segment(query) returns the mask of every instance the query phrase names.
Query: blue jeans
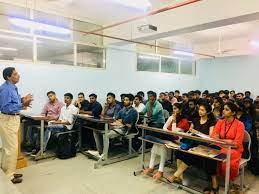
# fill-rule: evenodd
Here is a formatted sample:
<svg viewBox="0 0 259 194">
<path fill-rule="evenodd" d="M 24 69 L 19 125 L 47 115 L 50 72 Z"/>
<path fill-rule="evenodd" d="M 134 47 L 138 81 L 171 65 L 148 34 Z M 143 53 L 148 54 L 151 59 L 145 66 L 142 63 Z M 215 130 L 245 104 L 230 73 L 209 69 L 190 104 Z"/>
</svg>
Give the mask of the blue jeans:
<svg viewBox="0 0 259 194">
<path fill-rule="evenodd" d="M 63 132 L 67 131 L 67 130 L 66 126 L 60 125 L 51 125 L 50 127 L 49 125 L 45 131 L 44 136 L 44 142 L 43 151 L 46 151 L 47 145 L 49 140 L 51 136 L 51 133 L 54 132 Z"/>
</svg>

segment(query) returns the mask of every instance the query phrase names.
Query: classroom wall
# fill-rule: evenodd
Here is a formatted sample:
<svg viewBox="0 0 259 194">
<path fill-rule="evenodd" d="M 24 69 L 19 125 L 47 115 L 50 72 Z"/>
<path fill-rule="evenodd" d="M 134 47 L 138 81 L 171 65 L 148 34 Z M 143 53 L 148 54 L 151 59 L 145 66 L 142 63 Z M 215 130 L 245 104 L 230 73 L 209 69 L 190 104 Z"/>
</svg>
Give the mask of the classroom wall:
<svg viewBox="0 0 259 194">
<path fill-rule="evenodd" d="M 259 76 L 259 56 L 236 56 L 234 57 L 226 57 L 211 59 L 202 59 L 197 62 L 197 74 L 199 78 L 200 83 L 199 84 L 202 90 L 208 89 L 210 91 L 217 91 L 221 89 L 233 89 L 236 91 L 241 91 L 250 90 L 254 96 L 259 95 L 258 74 Z"/>
<path fill-rule="evenodd" d="M 1 75 L 3 69 L 7 66 L 14 66 L 17 68 L 21 75 L 20 83 L 18 85 L 19 90 L 22 95 L 29 93 L 32 93 L 34 97 L 34 101 L 32 105 L 32 112 L 39 113 L 47 99 L 46 96 L 47 91 L 52 90 L 56 92 L 59 99 L 63 100 L 63 94 L 66 92 L 70 92 L 76 96 L 78 92 L 83 92 L 88 95 L 93 92 L 99 96 L 98 100 L 103 103 L 105 99 L 106 94 L 111 91 L 115 93 L 119 98 L 119 94 L 128 92 L 135 93 L 140 90 L 147 92 L 148 90 L 161 91 L 166 91 L 178 89 L 182 91 L 187 91 L 198 87 L 198 77 L 187 75 L 180 75 L 159 73 L 143 72 L 136 72 L 136 52 L 114 49 L 108 49 L 106 57 L 106 69 L 87 68 L 61 65 L 46 65 L 38 63 L 34 64 L 15 63 L 0 62 Z M 134 50 L 134 45 L 130 45 L 119 49 Z M 3 83 L 2 75 L 0 79 L 0 84 Z"/>
</svg>

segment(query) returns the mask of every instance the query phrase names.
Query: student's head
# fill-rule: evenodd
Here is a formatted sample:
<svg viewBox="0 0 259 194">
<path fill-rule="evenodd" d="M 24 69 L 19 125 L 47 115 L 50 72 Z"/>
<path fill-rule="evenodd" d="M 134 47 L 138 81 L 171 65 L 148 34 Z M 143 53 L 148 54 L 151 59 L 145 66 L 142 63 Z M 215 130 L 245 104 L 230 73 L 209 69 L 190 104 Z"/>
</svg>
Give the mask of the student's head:
<svg viewBox="0 0 259 194">
<path fill-rule="evenodd" d="M 257 96 L 254 102 L 257 110 L 258 108 L 259 110 L 259 96 Z"/>
<path fill-rule="evenodd" d="M 182 105 L 182 103 L 175 103 L 173 106 L 173 114 L 176 114 L 177 115 L 181 113 Z"/>
<path fill-rule="evenodd" d="M 243 100 L 244 94 L 242 93 L 237 93 L 236 95 L 236 99 L 239 101 Z"/>
<path fill-rule="evenodd" d="M 125 94 L 124 101 L 124 106 L 127 107 L 131 106 L 133 104 L 134 96 L 131 94 Z"/>
<path fill-rule="evenodd" d="M 237 105 L 231 102 L 227 102 L 224 106 L 223 113 L 224 118 L 228 118 L 235 117 L 237 113 L 238 109 Z"/>
<path fill-rule="evenodd" d="M 134 99 L 134 103 L 137 107 L 142 101 L 142 96 L 138 95 L 136 95 Z"/>
<path fill-rule="evenodd" d="M 97 100 L 97 95 L 95 94 L 90 94 L 89 97 L 90 103 L 92 104 L 96 102 Z"/>
<path fill-rule="evenodd" d="M 167 92 L 165 92 L 165 100 L 169 100 L 168 101 L 170 100 L 169 95 L 169 93 Z"/>
<path fill-rule="evenodd" d="M 193 94 L 194 99 L 199 99 L 201 94 L 201 91 L 197 90 L 193 92 L 194 96 Z"/>
<path fill-rule="evenodd" d="M 8 67 L 4 69 L 3 72 L 3 78 L 7 81 L 11 82 L 11 83 L 15 84 L 19 82 L 20 76 L 19 74 L 14 67 Z"/>
<path fill-rule="evenodd" d="M 50 102 L 55 102 L 56 98 L 56 95 L 54 91 L 49 91 L 48 93 L 47 91 L 47 96 Z"/>
<path fill-rule="evenodd" d="M 157 95 L 155 92 L 150 92 L 148 95 L 148 99 L 151 104 L 152 104 L 156 101 Z"/>
<path fill-rule="evenodd" d="M 218 93 L 219 97 L 223 98 L 221 97 L 225 96 L 225 94 L 224 90 L 220 90 Z"/>
<path fill-rule="evenodd" d="M 115 103 L 115 99 L 116 97 L 114 93 L 109 92 L 107 95 L 107 103 L 110 105 Z"/>
<path fill-rule="evenodd" d="M 188 103 L 188 94 L 187 93 L 183 93 L 182 96 L 182 101 L 186 103 L 187 101 Z"/>
<path fill-rule="evenodd" d="M 188 96 L 189 100 L 194 99 L 195 99 L 194 94 L 193 90 L 192 92 L 191 90 L 189 93 L 188 91 Z"/>
<path fill-rule="evenodd" d="M 245 91 L 245 97 L 250 97 L 251 96 L 251 92 L 249 91 Z"/>
<path fill-rule="evenodd" d="M 179 90 L 175 90 L 175 93 L 174 94 L 177 99 L 180 95 L 180 91 Z"/>
<path fill-rule="evenodd" d="M 172 99 L 174 96 L 174 92 L 172 91 L 168 93 L 170 99 Z"/>
<path fill-rule="evenodd" d="M 253 105 L 253 100 L 248 97 L 247 97 L 245 98 L 244 98 L 243 102 L 245 110 L 246 109 L 248 109 L 252 107 Z"/>
<path fill-rule="evenodd" d="M 230 95 L 232 98 L 235 94 L 235 91 L 233 90 L 230 91 Z"/>
<path fill-rule="evenodd" d="M 121 94 L 120 96 L 122 104 L 124 102 L 124 98 L 126 94 Z"/>
<path fill-rule="evenodd" d="M 194 99 L 190 99 L 192 100 L 188 100 L 190 101 L 188 102 L 190 110 L 195 110 L 196 106 L 197 105 L 195 100 Z"/>
<path fill-rule="evenodd" d="M 210 91 L 206 90 L 202 93 L 202 98 L 205 99 L 206 99 L 209 94 L 209 92 Z"/>
<path fill-rule="evenodd" d="M 85 100 L 85 96 L 83 92 L 79 92 L 81 93 L 78 93 L 78 100 L 80 103 L 84 101 Z"/>
<path fill-rule="evenodd" d="M 137 91 L 137 95 L 142 96 L 143 99 L 145 95 L 143 91 L 139 91 L 138 93 Z"/>
<path fill-rule="evenodd" d="M 203 102 L 199 104 L 199 116 L 202 117 L 209 116 L 207 115 L 211 114 L 212 110 L 212 108 L 210 104 L 206 102 Z"/>
<path fill-rule="evenodd" d="M 214 108 L 222 108 L 223 104 L 224 104 L 222 98 L 218 97 L 215 97 L 214 100 L 213 104 Z"/>
<path fill-rule="evenodd" d="M 222 101 L 223 99 L 224 104 L 228 102 L 229 101 L 229 97 L 230 96 L 226 95 L 222 97 Z"/>
<path fill-rule="evenodd" d="M 162 91 L 159 95 L 159 99 L 162 101 L 166 100 L 165 99 L 165 93 L 163 92 Z"/>
<path fill-rule="evenodd" d="M 67 93 L 65 94 L 64 95 L 64 101 L 66 105 L 70 105 L 71 104 L 73 99 L 73 95 L 71 93 Z"/>
<path fill-rule="evenodd" d="M 226 90 L 224 91 L 225 95 L 229 96 L 229 92 L 230 94 L 229 90 Z"/>
</svg>

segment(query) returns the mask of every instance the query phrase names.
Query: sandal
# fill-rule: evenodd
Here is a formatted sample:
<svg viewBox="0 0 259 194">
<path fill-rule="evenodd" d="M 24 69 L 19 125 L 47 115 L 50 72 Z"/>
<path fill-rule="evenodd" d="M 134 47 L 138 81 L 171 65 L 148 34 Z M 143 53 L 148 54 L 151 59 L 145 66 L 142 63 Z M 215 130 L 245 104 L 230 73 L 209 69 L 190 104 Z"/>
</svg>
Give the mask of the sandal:
<svg viewBox="0 0 259 194">
<path fill-rule="evenodd" d="M 182 179 L 178 177 L 172 176 L 168 177 L 166 179 L 169 183 L 173 183 L 182 184 Z"/>
<path fill-rule="evenodd" d="M 211 190 L 212 194 L 219 194 L 219 186 L 216 188 L 211 188 Z"/>
</svg>

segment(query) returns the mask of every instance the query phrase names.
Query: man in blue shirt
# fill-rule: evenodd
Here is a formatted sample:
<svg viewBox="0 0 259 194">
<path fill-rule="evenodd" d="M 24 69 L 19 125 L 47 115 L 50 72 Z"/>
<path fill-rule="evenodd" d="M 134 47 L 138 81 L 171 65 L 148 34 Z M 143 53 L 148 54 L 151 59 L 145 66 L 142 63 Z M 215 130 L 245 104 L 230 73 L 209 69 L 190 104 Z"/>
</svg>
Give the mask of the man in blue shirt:
<svg viewBox="0 0 259 194">
<path fill-rule="evenodd" d="M 3 150 L 2 157 L 2 161 L 1 168 L 14 184 L 22 182 L 22 174 L 15 174 L 16 167 L 18 154 L 18 132 L 20 124 L 20 119 L 19 112 L 24 108 L 29 107 L 33 99 L 31 94 L 29 94 L 23 98 L 19 95 L 18 90 L 15 84 L 19 82 L 20 76 L 16 70 L 12 67 L 8 67 L 3 70 L 3 78 L 6 80 L 0 87 L 0 134 L 2 141 Z"/>
</svg>

